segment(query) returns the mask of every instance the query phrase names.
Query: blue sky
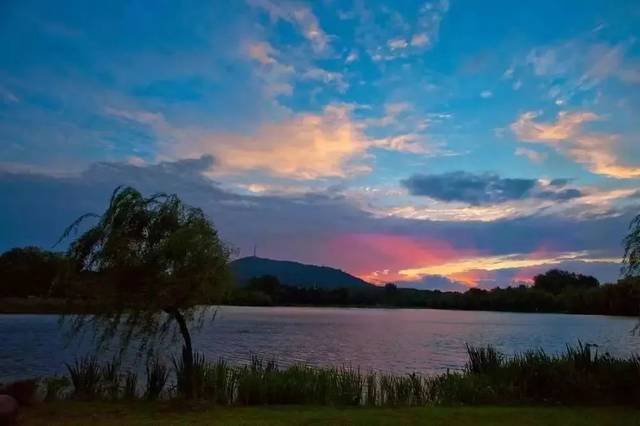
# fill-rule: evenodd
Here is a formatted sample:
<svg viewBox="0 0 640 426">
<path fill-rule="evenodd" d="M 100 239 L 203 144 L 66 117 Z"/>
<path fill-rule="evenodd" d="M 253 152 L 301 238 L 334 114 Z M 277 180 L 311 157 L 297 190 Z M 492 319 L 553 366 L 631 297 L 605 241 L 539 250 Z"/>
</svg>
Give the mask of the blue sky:
<svg viewBox="0 0 640 426">
<path fill-rule="evenodd" d="M 242 256 L 258 243 L 261 255 L 334 265 L 376 282 L 405 281 L 418 286 L 447 285 L 506 285 L 552 267 L 566 267 L 610 280 L 617 277 L 621 238 L 638 206 L 640 106 L 640 3 L 632 1 L 494 2 L 454 1 L 202 1 L 52 2 L 11 0 L 0 5 L 0 190 L 2 194 L 0 249 L 27 244 L 49 246 L 66 222 L 85 209 L 101 210 L 110 188 L 125 182 L 150 191 L 171 188 L 193 204 L 203 206 Z M 358 255 L 336 255 L 341 250 Z"/>
</svg>

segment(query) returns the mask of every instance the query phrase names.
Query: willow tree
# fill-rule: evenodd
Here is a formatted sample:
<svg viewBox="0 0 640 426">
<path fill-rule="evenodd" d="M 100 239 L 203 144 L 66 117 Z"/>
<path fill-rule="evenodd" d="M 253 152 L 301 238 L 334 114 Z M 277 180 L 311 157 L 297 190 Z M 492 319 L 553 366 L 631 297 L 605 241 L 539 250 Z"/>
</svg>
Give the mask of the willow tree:
<svg viewBox="0 0 640 426">
<path fill-rule="evenodd" d="M 182 353 L 188 397 L 193 388 L 193 351 L 190 328 L 201 326 L 205 320 L 206 306 L 218 303 L 230 279 L 228 264 L 231 250 L 220 238 L 215 228 L 200 209 L 185 205 L 176 195 L 158 194 L 146 198 L 133 187 L 117 187 L 103 215 L 87 214 L 80 217 L 66 229 L 63 238 L 78 230 L 81 223 L 90 218 L 98 218 L 97 222 L 70 244 L 67 254 L 75 272 L 91 276 L 99 283 L 95 300 L 95 312 L 91 315 L 72 316 L 72 332 L 79 333 L 90 327 L 96 334 L 98 346 L 101 347 L 116 339 L 122 351 L 132 343 L 139 345 L 139 350 L 151 351 L 170 340 L 183 340 Z"/>
<path fill-rule="evenodd" d="M 640 215 L 637 215 L 631 222 L 629 226 L 629 232 L 623 241 L 624 245 L 624 251 L 622 272 L 625 278 L 637 277 L 640 273 Z M 634 329 L 634 333 L 640 331 L 640 323 L 639 321 Z"/>
<path fill-rule="evenodd" d="M 640 214 L 631 221 L 628 234 L 623 241 L 625 249 L 624 254 L 622 271 L 624 276 L 628 278 L 640 274 Z"/>
</svg>

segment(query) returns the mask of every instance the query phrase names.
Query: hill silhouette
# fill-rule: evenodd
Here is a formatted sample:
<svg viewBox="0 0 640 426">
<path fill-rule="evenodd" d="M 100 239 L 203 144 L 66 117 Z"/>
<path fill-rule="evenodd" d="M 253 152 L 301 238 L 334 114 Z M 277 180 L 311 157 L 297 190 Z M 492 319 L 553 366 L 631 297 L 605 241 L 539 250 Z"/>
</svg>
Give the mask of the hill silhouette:
<svg viewBox="0 0 640 426">
<path fill-rule="evenodd" d="M 341 288 L 370 288 L 374 285 L 338 269 L 324 266 L 311 265 L 290 261 L 283 261 L 251 256 L 238 259 L 229 264 L 234 274 L 237 283 L 242 286 L 252 278 L 264 275 L 271 275 L 277 277 L 281 284 L 298 287 L 330 289 Z"/>
</svg>

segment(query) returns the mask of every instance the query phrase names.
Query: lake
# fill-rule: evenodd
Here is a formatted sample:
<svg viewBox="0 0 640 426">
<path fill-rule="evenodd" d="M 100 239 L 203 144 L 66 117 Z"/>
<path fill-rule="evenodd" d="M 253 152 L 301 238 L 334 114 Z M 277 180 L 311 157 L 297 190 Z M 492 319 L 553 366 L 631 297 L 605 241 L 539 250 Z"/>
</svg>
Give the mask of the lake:
<svg viewBox="0 0 640 426">
<path fill-rule="evenodd" d="M 563 351 L 567 345 L 580 341 L 599 345 L 599 351 L 625 356 L 640 352 L 640 335 L 630 334 L 637 322 L 636 318 L 577 315 L 508 313 L 476 311 L 454 311 L 423 309 L 373 309 L 274 307 L 224 307 L 220 308 L 215 322 L 208 324 L 194 336 L 195 349 L 205 353 L 212 360 L 221 356 L 234 362 L 245 362 L 255 353 L 267 358 L 275 357 L 282 366 L 298 361 L 315 365 L 358 366 L 364 370 L 376 370 L 399 373 L 419 372 L 427 374 L 462 368 L 466 360 L 465 344 L 478 345 L 492 344 L 508 354 L 540 347 L 550 352 Z M 83 345 L 66 348 L 56 315 L 0 315 L 0 381 L 33 376 L 50 375 L 64 371 L 64 362 L 72 361 L 83 349 Z"/>
</svg>

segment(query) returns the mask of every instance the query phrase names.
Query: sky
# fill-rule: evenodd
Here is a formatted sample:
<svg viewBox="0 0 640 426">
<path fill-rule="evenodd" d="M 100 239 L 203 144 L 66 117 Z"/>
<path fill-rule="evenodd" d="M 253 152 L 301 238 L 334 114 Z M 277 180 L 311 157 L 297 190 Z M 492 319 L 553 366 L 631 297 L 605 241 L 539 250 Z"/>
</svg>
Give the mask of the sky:
<svg viewBox="0 0 640 426">
<path fill-rule="evenodd" d="M 191 205 L 203 208 L 238 256 L 251 255 L 255 244 L 258 256 L 334 266 L 377 284 L 395 282 L 402 286 L 447 290 L 528 284 L 535 275 L 555 267 L 590 274 L 606 282 L 619 278 L 622 243 L 629 221 L 640 212 L 640 3 L 636 1 L 540 1 L 534 2 L 450 0 L 417 1 L 259 0 L 217 1 L 111 1 L 107 2 L 6 0 L 0 3 L 0 250 L 33 244 L 50 250 L 66 226 L 81 213 L 102 211 L 116 185 L 132 185 L 146 193 L 175 192 Z"/>
</svg>

